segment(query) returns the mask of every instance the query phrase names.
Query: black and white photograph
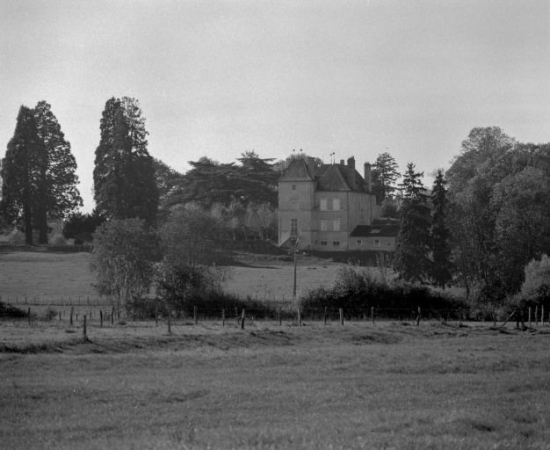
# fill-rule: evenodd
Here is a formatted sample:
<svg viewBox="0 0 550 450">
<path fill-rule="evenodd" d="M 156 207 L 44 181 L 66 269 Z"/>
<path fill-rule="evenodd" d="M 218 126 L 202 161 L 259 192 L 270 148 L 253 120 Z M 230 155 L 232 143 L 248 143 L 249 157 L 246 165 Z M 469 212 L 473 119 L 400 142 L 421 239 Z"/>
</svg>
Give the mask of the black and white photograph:
<svg viewBox="0 0 550 450">
<path fill-rule="evenodd" d="M 550 1 L 537 0 L 0 0 L 0 448 L 8 450 L 360 450 L 550 450 Z"/>
</svg>

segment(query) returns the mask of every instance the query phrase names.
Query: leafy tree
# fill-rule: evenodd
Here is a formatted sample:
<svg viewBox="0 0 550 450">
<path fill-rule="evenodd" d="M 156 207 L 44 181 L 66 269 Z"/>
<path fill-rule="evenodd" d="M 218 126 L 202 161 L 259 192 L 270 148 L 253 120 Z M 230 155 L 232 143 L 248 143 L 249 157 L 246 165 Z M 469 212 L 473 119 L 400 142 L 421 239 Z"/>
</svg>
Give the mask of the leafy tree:
<svg viewBox="0 0 550 450">
<path fill-rule="evenodd" d="M 149 288 L 153 280 L 154 272 L 154 263 L 159 257 L 159 245 L 157 235 L 151 231 L 144 220 L 136 218 L 129 219 L 113 219 L 100 225 L 94 233 L 93 251 L 90 266 L 96 277 L 95 287 L 101 295 L 111 296 L 117 308 L 130 305 L 132 301 L 140 298 Z"/>
<path fill-rule="evenodd" d="M 379 154 L 375 162 L 372 167 L 373 191 L 377 197 L 377 201 L 380 203 L 384 200 L 392 197 L 393 192 L 396 190 L 395 184 L 397 180 L 401 175 L 398 171 L 398 165 L 395 159 L 388 153 L 384 151 L 384 153 Z"/>
<path fill-rule="evenodd" d="M 197 302 L 209 292 L 219 290 L 219 283 L 225 276 L 224 266 L 219 266 L 220 250 L 215 240 L 220 233 L 220 223 L 215 217 L 202 209 L 198 205 L 188 204 L 189 205 L 176 207 L 169 218 L 160 230 L 164 257 L 157 273 L 157 294 L 179 315 L 189 306 L 189 302 Z"/>
<path fill-rule="evenodd" d="M 550 306 L 550 257 L 545 253 L 539 260 L 533 259 L 526 266 L 524 272 L 524 281 L 522 285 L 520 294 L 523 299 Z"/>
<path fill-rule="evenodd" d="M 155 225 L 159 199 L 159 194 L 156 182 L 153 161 L 147 150 L 145 120 L 142 116 L 138 101 L 132 98 L 124 97 L 120 99 L 112 98 L 107 101 L 102 116 L 100 127 L 101 132 L 100 143 L 96 150 L 95 157 L 94 180 L 94 198 L 99 212 L 108 218 L 122 219 L 129 218 L 143 218 L 148 226 Z"/>
<path fill-rule="evenodd" d="M 244 207 L 251 203 L 257 204 L 268 203 L 274 206 L 277 201 L 277 184 L 278 174 L 274 172 L 270 163 L 271 159 L 262 159 L 254 152 L 247 152 L 239 159 L 240 165 L 233 163 L 223 164 L 204 157 L 195 162 L 189 161 L 192 169 L 187 172 L 169 197 L 167 204 L 168 208 L 174 205 L 193 202 L 201 204 L 205 208 L 210 208 L 217 203 L 227 206 L 234 202 L 238 202 Z"/>
<path fill-rule="evenodd" d="M 433 264 L 431 266 L 431 276 L 436 285 L 444 288 L 452 279 L 450 257 L 451 253 L 450 240 L 450 235 L 446 220 L 448 202 L 447 196 L 446 184 L 443 173 L 440 169 L 436 176 L 431 197 L 432 201 L 431 226 L 430 233 Z"/>
<path fill-rule="evenodd" d="M 85 214 L 80 212 L 76 212 L 70 215 L 64 224 L 63 235 L 66 239 L 75 239 L 75 243 L 92 242 L 93 240 L 93 234 L 97 228 L 105 221 L 105 218 L 100 215 L 96 208 L 91 214 Z"/>
<path fill-rule="evenodd" d="M 282 160 L 277 161 L 273 166 L 273 170 L 277 173 L 277 177 L 289 166 L 291 162 L 297 159 L 312 159 L 317 166 L 322 165 L 323 161 L 320 158 L 311 156 L 301 151 L 299 152 L 295 152 L 291 153 L 288 157 Z"/>
<path fill-rule="evenodd" d="M 453 239 L 454 258 L 468 292 L 475 288 L 480 300 L 497 303 L 518 290 L 523 278 L 523 268 L 530 259 L 540 257 L 550 246 L 550 227 L 548 223 L 548 191 L 547 187 L 550 174 L 550 145 L 521 144 L 504 134 L 499 127 L 474 128 L 462 145 L 462 154 L 456 159 L 447 173 L 451 203 L 449 223 Z"/>
<path fill-rule="evenodd" d="M 403 192 L 403 200 L 401 225 L 397 240 L 396 253 L 394 261 L 394 268 L 398 273 L 400 278 L 406 281 L 417 282 L 422 282 L 430 270 L 429 252 L 430 248 L 430 209 L 427 203 L 426 191 L 421 180 L 423 173 L 415 172 L 415 165 L 409 162 L 401 185 Z"/>
</svg>

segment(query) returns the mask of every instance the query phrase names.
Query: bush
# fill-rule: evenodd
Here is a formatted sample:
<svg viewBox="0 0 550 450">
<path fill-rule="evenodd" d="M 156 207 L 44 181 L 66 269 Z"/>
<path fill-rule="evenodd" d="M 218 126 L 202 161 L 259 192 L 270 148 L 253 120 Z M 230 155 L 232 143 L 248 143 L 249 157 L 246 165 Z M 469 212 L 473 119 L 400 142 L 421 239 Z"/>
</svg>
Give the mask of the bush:
<svg viewBox="0 0 550 450">
<path fill-rule="evenodd" d="M 0 318 L 15 319 L 27 318 L 27 311 L 25 311 L 12 305 L 10 305 L 0 301 Z"/>
<path fill-rule="evenodd" d="M 369 313 L 372 307 L 376 308 L 376 315 L 398 319 L 404 317 L 415 315 L 419 306 L 424 316 L 440 318 L 458 318 L 459 310 L 467 308 L 464 303 L 455 299 L 451 295 L 431 289 L 427 286 L 400 282 L 387 283 L 384 278 L 378 277 L 369 272 L 356 267 L 344 267 L 339 273 L 334 286 L 330 288 L 321 287 L 308 292 L 300 301 L 300 306 L 304 315 L 320 314 L 325 307 L 334 310 L 342 308 L 349 317 L 360 317 Z"/>
</svg>

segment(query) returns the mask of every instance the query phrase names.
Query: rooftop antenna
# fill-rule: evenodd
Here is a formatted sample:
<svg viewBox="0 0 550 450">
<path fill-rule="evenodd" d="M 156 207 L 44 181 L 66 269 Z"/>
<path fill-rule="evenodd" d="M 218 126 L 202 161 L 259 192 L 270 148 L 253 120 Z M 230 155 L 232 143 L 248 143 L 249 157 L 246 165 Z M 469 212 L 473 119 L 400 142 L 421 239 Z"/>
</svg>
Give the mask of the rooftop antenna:
<svg viewBox="0 0 550 450">
<path fill-rule="evenodd" d="M 331 164 L 334 164 L 335 158 L 335 152 L 333 152 L 330 154 L 330 158 Z"/>
</svg>

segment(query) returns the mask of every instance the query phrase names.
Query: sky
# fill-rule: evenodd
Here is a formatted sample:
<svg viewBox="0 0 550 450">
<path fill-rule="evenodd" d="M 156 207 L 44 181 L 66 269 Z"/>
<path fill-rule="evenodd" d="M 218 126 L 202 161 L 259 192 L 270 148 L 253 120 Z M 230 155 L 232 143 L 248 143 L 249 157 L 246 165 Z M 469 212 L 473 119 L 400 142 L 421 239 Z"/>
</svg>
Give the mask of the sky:
<svg viewBox="0 0 550 450">
<path fill-rule="evenodd" d="M 337 161 L 354 156 L 359 166 L 388 151 L 397 161 L 402 172 L 410 161 L 427 174 L 439 168 L 448 168 L 473 127 L 498 126 L 520 142 L 550 142 L 550 3 L 546 0 L 357 0 L 293 0 L 241 0 L 227 1 L 189 0 L 0 0 L 0 159 L 14 133 L 19 106 L 34 107 L 41 99 L 50 103 L 76 158 L 85 213 L 93 209 L 93 177 L 94 153 L 99 141 L 99 122 L 107 99 L 126 96 L 138 98 L 148 131 L 149 153 L 182 173 L 188 171 L 190 162 L 206 156 L 221 162 L 234 162 L 244 152 L 254 150 L 260 157 L 281 159 L 300 149 L 329 163 L 333 152 Z"/>
</svg>

